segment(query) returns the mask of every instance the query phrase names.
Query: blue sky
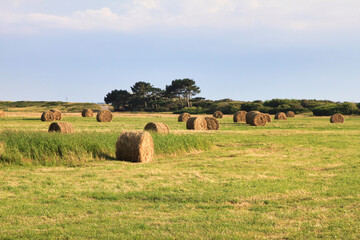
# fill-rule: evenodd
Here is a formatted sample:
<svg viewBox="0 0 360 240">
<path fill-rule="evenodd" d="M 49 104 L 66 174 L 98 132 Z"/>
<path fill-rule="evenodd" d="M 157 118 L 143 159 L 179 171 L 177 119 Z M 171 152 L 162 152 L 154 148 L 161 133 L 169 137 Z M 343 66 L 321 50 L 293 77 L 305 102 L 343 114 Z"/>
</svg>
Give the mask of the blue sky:
<svg viewBox="0 0 360 240">
<path fill-rule="evenodd" d="M 227 98 L 238 100 L 265 100 L 274 98 L 317 99 L 360 102 L 360 1 L 356 0 L 184 0 L 141 0 L 105 1 L 83 0 L 72 1 L 38 0 L 0 0 L 0 100 L 53 100 L 79 102 L 102 102 L 105 94 L 114 89 L 128 89 L 137 81 L 151 82 L 155 87 L 163 88 L 177 78 L 193 78 L 202 91 L 199 95 L 213 100 Z"/>
</svg>

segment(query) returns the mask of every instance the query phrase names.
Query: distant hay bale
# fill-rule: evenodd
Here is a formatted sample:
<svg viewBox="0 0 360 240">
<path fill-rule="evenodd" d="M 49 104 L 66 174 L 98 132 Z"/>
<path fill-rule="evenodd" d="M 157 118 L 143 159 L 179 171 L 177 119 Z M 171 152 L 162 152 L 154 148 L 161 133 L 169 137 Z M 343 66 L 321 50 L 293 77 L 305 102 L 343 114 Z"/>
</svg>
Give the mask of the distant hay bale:
<svg viewBox="0 0 360 240">
<path fill-rule="evenodd" d="M 334 114 L 330 117 L 330 122 L 333 123 L 344 123 L 345 118 L 344 117 L 342 114 L 338 113 Z"/>
<path fill-rule="evenodd" d="M 54 113 L 54 120 L 61 120 L 62 119 L 62 115 L 60 111 L 57 109 L 51 109 L 50 111 Z"/>
<path fill-rule="evenodd" d="M 147 123 L 144 129 L 144 130 L 148 131 L 152 131 L 160 133 L 165 133 L 165 134 L 169 133 L 169 127 L 166 123 L 156 122 L 150 122 L 148 123 Z"/>
<path fill-rule="evenodd" d="M 219 130 L 220 127 L 219 122 L 215 117 L 205 117 L 205 118 L 207 125 L 207 130 Z"/>
<path fill-rule="evenodd" d="M 67 122 L 54 122 L 50 124 L 48 132 L 54 132 L 67 134 L 70 133 L 74 133 L 74 128 L 72 124 Z"/>
<path fill-rule="evenodd" d="M 187 122 L 187 120 L 192 116 L 188 113 L 184 113 L 180 114 L 178 118 L 178 122 Z"/>
<path fill-rule="evenodd" d="M 111 122 L 113 117 L 113 114 L 108 110 L 101 110 L 101 111 L 97 113 L 97 117 L 96 118 L 98 122 Z"/>
<path fill-rule="evenodd" d="M 5 114 L 3 110 L 0 110 L 0 117 L 5 117 Z"/>
<path fill-rule="evenodd" d="M 233 116 L 233 121 L 236 122 L 246 122 L 246 116 L 247 112 L 245 111 L 237 111 Z"/>
<path fill-rule="evenodd" d="M 295 113 L 292 111 L 287 111 L 286 114 L 287 117 L 295 117 Z"/>
<path fill-rule="evenodd" d="M 220 111 L 216 111 L 213 113 L 213 117 L 216 118 L 223 118 L 223 113 Z"/>
<path fill-rule="evenodd" d="M 92 109 L 83 109 L 82 114 L 81 112 L 82 117 L 93 117 L 93 115 L 94 113 Z"/>
<path fill-rule="evenodd" d="M 186 125 L 187 129 L 192 130 L 207 130 L 207 123 L 204 117 L 192 117 L 187 120 Z"/>
<path fill-rule="evenodd" d="M 250 124 L 251 119 L 252 119 L 254 114 L 259 113 L 261 112 L 258 111 L 250 111 L 246 113 L 245 119 L 247 124 Z"/>
<path fill-rule="evenodd" d="M 51 111 L 45 111 L 47 112 L 43 112 L 41 116 L 41 121 L 53 121 L 55 120 L 55 116 L 53 112 Z"/>
<path fill-rule="evenodd" d="M 123 132 L 119 137 L 116 143 L 116 159 L 121 160 L 135 162 L 151 162 L 154 156 L 154 145 L 153 140 L 150 134 L 146 132 Z"/>
<path fill-rule="evenodd" d="M 280 112 L 275 114 L 275 119 L 280 120 L 287 120 L 287 117 L 285 113 L 284 112 Z"/>
<path fill-rule="evenodd" d="M 263 113 L 259 112 L 255 112 L 249 115 L 249 124 L 253 126 L 265 126 L 267 122 L 266 117 Z"/>
<path fill-rule="evenodd" d="M 268 123 L 271 123 L 272 121 L 270 114 L 266 114 L 268 113 L 264 114 L 265 118 Z"/>
</svg>

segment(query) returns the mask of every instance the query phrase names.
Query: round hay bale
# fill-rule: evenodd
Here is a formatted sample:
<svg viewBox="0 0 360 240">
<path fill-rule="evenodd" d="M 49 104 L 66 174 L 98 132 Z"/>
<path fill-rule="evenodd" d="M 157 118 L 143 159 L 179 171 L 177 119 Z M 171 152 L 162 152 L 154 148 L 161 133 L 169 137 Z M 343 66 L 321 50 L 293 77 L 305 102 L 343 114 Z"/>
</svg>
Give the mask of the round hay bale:
<svg viewBox="0 0 360 240">
<path fill-rule="evenodd" d="M 223 118 L 223 113 L 220 111 L 216 111 L 213 113 L 213 117 L 216 118 Z"/>
<path fill-rule="evenodd" d="M 98 122 L 111 122 L 113 117 L 113 114 L 108 110 L 101 110 L 101 111 L 97 113 L 97 117 L 96 117 Z"/>
<path fill-rule="evenodd" d="M 54 132 L 67 134 L 70 133 L 74 133 L 74 129 L 72 124 L 67 122 L 55 122 L 50 124 L 48 132 Z"/>
<path fill-rule="evenodd" d="M 160 133 L 165 133 L 165 134 L 169 133 L 169 127 L 166 123 L 156 122 L 150 122 L 148 123 L 147 123 L 144 129 L 144 130 L 148 131 L 152 131 Z"/>
<path fill-rule="evenodd" d="M 82 117 L 93 117 L 93 115 L 94 113 L 92 109 L 83 109 L 82 114 L 81 112 Z"/>
<path fill-rule="evenodd" d="M 253 126 L 265 126 L 267 122 L 266 117 L 263 113 L 257 112 L 253 113 L 252 113 L 249 118 L 249 124 Z"/>
<path fill-rule="evenodd" d="M 246 116 L 247 112 L 245 111 L 237 111 L 233 116 L 233 121 L 236 122 L 246 122 Z"/>
<path fill-rule="evenodd" d="M 207 123 L 204 117 L 192 117 L 187 120 L 186 125 L 187 129 L 192 130 L 207 130 Z"/>
<path fill-rule="evenodd" d="M 215 117 L 205 117 L 205 118 L 207 125 L 207 130 L 219 130 L 220 127 L 219 122 Z"/>
<path fill-rule="evenodd" d="M 344 117 L 342 114 L 338 113 L 334 114 L 330 117 L 330 122 L 333 123 L 344 123 L 345 118 Z"/>
<path fill-rule="evenodd" d="M 148 132 L 123 132 L 119 137 L 116 143 L 116 159 L 121 160 L 135 162 L 151 162 L 154 156 L 154 145 L 152 137 Z"/>
<path fill-rule="evenodd" d="M 266 114 L 268 113 L 264 114 L 265 118 L 268 123 L 271 123 L 272 121 L 270 114 Z"/>
<path fill-rule="evenodd" d="M 292 111 L 287 111 L 286 114 L 287 117 L 295 117 L 295 113 Z"/>
<path fill-rule="evenodd" d="M 62 115 L 60 111 L 57 109 L 51 109 L 50 111 L 54 113 L 54 117 L 55 119 L 53 120 L 61 120 L 62 119 Z"/>
<path fill-rule="evenodd" d="M 251 119 L 252 119 L 254 114 L 259 113 L 261 112 L 258 111 L 250 111 L 246 113 L 246 115 L 245 119 L 247 124 L 250 124 Z"/>
<path fill-rule="evenodd" d="M 274 118 L 278 120 L 287 120 L 287 117 L 285 113 L 283 112 L 278 112 L 280 113 L 276 113 Z"/>
<path fill-rule="evenodd" d="M 180 114 L 178 118 L 178 122 L 187 122 L 187 120 L 192 116 L 188 113 L 184 113 Z"/>
<path fill-rule="evenodd" d="M 0 110 L 0 117 L 5 117 L 5 114 L 3 110 Z"/>
<path fill-rule="evenodd" d="M 53 121 L 55 120 L 55 116 L 53 112 L 51 111 L 45 111 L 47 112 L 43 112 L 41 116 L 41 121 Z"/>
</svg>

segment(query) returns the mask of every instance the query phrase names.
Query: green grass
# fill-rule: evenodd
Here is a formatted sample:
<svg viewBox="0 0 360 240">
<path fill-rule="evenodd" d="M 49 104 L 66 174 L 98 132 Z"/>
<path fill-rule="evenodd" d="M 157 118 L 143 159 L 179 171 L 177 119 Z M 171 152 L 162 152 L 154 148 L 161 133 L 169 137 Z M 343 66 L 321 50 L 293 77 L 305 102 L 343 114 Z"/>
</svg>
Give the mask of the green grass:
<svg viewBox="0 0 360 240">
<path fill-rule="evenodd" d="M 158 158 L 150 164 L 139 164 L 103 159 L 92 159 L 86 149 L 81 165 L 41 166 L 29 166 L 10 165 L 0 168 L 0 239 L 197 239 L 359 239 L 360 203 L 360 117 L 347 117 L 344 124 L 330 124 L 328 118 L 306 117 L 273 122 L 264 127 L 253 127 L 242 124 L 233 124 L 230 117 L 220 119 L 221 131 L 199 133 L 184 130 L 184 123 L 178 123 L 175 116 L 154 117 L 115 117 L 112 123 L 96 123 L 93 119 L 65 118 L 75 126 L 75 135 L 54 135 L 57 141 L 63 141 L 68 148 L 77 148 L 66 144 L 72 141 L 78 144 L 92 136 L 102 150 L 108 149 L 110 155 L 119 132 L 125 129 L 142 129 L 148 121 L 159 121 L 168 123 L 172 132 L 171 136 L 153 135 Z M 43 123 L 35 119 L 10 118 L 5 120 L 0 118 L 0 135 L 6 142 L 5 134 L 10 134 L 17 130 L 19 134 L 32 136 L 46 133 L 49 123 Z M 187 154 L 181 154 L 189 142 L 191 146 L 197 145 L 201 150 L 190 149 Z M 15 133 L 14 141 L 20 137 Z M 185 138 L 194 140 L 182 142 Z"/>
<path fill-rule="evenodd" d="M 62 134 L 34 131 L 4 131 L 0 133 L 0 163 L 7 165 L 11 164 L 26 165 L 34 165 L 39 164 L 48 166 L 55 165 L 80 165 L 87 161 L 100 160 L 115 160 L 115 144 L 119 134 L 115 133 L 84 132 L 76 134 Z M 164 135 L 152 133 L 155 148 L 155 152 L 158 157 L 166 157 L 186 154 L 195 151 L 202 151 L 211 149 L 212 145 L 212 140 L 201 135 L 176 135 L 172 134 Z"/>
</svg>

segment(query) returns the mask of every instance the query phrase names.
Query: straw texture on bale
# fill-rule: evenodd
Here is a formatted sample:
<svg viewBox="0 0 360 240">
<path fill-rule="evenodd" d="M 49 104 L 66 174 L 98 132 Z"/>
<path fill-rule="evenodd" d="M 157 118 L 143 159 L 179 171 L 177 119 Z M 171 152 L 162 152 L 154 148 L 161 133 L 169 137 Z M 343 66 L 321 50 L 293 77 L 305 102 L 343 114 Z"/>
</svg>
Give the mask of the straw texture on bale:
<svg viewBox="0 0 360 240">
<path fill-rule="evenodd" d="M 54 132 L 67 134 L 70 133 L 74 133 L 74 129 L 72 124 L 67 122 L 55 122 L 50 124 L 48 132 Z"/>
<path fill-rule="evenodd" d="M 148 131 L 152 131 L 160 133 L 165 133 L 165 134 L 169 133 L 169 127 L 166 123 L 156 122 L 150 122 L 148 123 L 147 123 L 144 129 L 144 130 Z"/>
<path fill-rule="evenodd" d="M 219 122 L 215 117 L 207 117 L 205 118 L 207 125 L 207 130 L 219 130 L 220 127 Z"/>
<path fill-rule="evenodd" d="M 5 117 L 5 114 L 3 110 L 0 110 L 0 117 Z"/>
<path fill-rule="evenodd" d="M 61 120 L 62 119 L 62 115 L 60 111 L 57 109 L 51 109 L 50 111 L 54 113 L 54 120 Z"/>
<path fill-rule="evenodd" d="M 268 113 L 264 114 L 265 118 L 268 123 L 271 123 L 272 121 L 270 114 L 266 114 Z"/>
<path fill-rule="evenodd" d="M 178 118 L 178 122 L 187 122 L 187 120 L 192 116 L 188 113 L 184 113 L 180 114 Z"/>
<path fill-rule="evenodd" d="M 283 112 L 278 112 L 280 113 L 276 113 L 274 118 L 278 120 L 287 120 L 287 117 L 285 113 Z"/>
<path fill-rule="evenodd" d="M 216 118 L 223 118 L 223 113 L 220 111 L 216 111 L 213 113 L 213 117 Z"/>
<path fill-rule="evenodd" d="M 233 116 L 233 121 L 236 122 L 246 122 L 246 116 L 247 112 L 245 111 L 237 111 Z"/>
<path fill-rule="evenodd" d="M 207 130 L 207 123 L 204 117 L 192 117 L 187 120 L 186 125 L 187 129 L 192 130 Z"/>
<path fill-rule="evenodd" d="M 251 119 L 252 119 L 254 114 L 257 113 L 261 113 L 258 111 L 250 111 L 246 113 L 246 118 L 245 116 L 246 120 L 246 123 L 249 124 L 250 124 Z"/>
<path fill-rule="evenodd" d="M 337 114 L 333 114 L 330 118 L 330 122 L 333 123 L 344 123 L 344 119 L 345 120 L 343 115 L 339 113 L 335 113 Z"/>
<path fill-rule="evenodd" d="M 47 112 L 43 112 L 41 116 L 41 121 L 53 121 L 55 120 L 55 116 L 53 112 L 51 111 L 45 111 Z"/>
<path fill-rule="evenodd" d="M 286 114 L 287 117 L 295 117 L 295 113 L 292 111 L 287 111 Z"/>
<path fill-rule="evenodd" d="M 154 156 L 154 145 L 153 140 L 150 134 L 146 132 L 123 132 L 119 137 L 116 143 L 116 159 L 121 160 L 135 162 L 151 162 Z"/>
<path fill-rule="evenodd" d="M 255 112 L 249 115 L 249 124 L 253 126 L 265 126 L 267 122 L 266 118 L 264 114 L 259 112 Z"/>
<path fill-rule="evenodd" d="M 98 122 L 111 122 L 113 117 L 112 113 L 108 110 L 100 110 L 102 111 L 98 112 L 97 117 L 96 117 Z"/>
<path fill-rule="evenodd" d="M 93 117 L 93 115 L 94 113 L 92 109 L 83 109 L 82 114 L 81 112 L 82 117 Z"/>
</svg>

